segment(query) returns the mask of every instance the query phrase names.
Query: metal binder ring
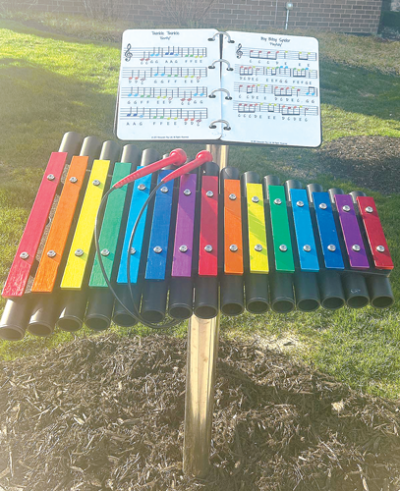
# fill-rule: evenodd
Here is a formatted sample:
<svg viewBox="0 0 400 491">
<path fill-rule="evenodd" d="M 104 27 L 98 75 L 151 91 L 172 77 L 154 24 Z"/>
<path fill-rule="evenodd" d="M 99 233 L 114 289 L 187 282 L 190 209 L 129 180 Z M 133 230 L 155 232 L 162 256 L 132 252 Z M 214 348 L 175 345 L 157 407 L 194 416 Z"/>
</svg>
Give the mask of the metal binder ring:
<svg viewBox="0 0 400 491">
<path fill-rule="evenodd" d="M 231 98 L 230 93 L 227 89 L 221 88 L 219 88 L 214 90 L 210 93 L 209 98 L 214 98 L 217 96 L 213 95 L 217 92 L 224 92 L 228 95 L 224 98 L 227 100 L 232 100 L 232 96 Z"/>
<path fill-rule="evenodd" d="M 223 129 L 227 131 L 231 130 L 231 128 L 228 121 L 221 119 L 216 120 L 212 121 L 210 125 L 209 126 L 210 129 L 214 129 L 216 128 L 216 124 L 214 123 L 223 123 L 226 125 Z"/>
<path fill-rule="evenodd" d="M 228 43 L 234 43 L 234 40 L 232 40 L 229 34 L 223 31 L 218 31 L 213 37 L 209 38 L 208 37 L 208 41 L 214 41 L 216 36 L 219 35 L 223 35 L 227 36 L 228 40 Z"/>
<path fill-rule="evenodd" d="M 215 69 L 215 66 L 213 66 L 217 63 L 226 63 L 228 66 L 227 71 L 233 71 L 233 68 L 231 68 L 230 64 L 227 60 L 223 59 L 219 59 L 217 60 L 216 60 L 207 68 L 211 69 Z"/>
</svg>

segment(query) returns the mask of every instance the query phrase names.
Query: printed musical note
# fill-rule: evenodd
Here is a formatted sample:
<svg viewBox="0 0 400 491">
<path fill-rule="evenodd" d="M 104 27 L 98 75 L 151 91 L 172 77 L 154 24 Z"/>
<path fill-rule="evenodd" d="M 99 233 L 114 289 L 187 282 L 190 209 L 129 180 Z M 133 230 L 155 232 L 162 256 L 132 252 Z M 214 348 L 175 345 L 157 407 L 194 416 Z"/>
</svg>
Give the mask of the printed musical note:
<svg viewBox="0 0 400 491">
<path fill-rule="evenodd" d="M 171 100 L 175 98 L 178 98 L 182 100 L 186 100 L 189 102 L 193 100 L 193 98 L 205 98 L 208 94 L 208 88 L 203 86 L 204 87 L 197 87 L 194 92 L 184 87 L 165 88 L 151 87 L 121 88 L 121 97 L 124 98 L 136 97 L 150 99 L 166 99 Z"/>
<path fill-rule="evenodd" d="M 238 58 L 244 55 L 254 59 L 258 59 L 275 60 L 279 59 L 296 60 L 300 60 L 317 61 L 317 53 L 313 52 L 303 52 L 286 50 L 284 51 L 276 50 L 271 50 L 255 48 L 248 48 L 244 47 L 240 44 L 238 49 L 236 53 Z M 240 56 L 238 56 L 238 52 L 240 52 Z"/>
<path fill-rule="evenodd" d="M 197 120 L 201 121 L 208 118 L 208 109 L 186 110 L 181 109 L 147 108 L 136 109 L 136 113 L 131 107 L 127 109 L 121 109 L 121 114 L 120 112 L 121 119 L 130 119 L 134 118 L 149 119 L 182 119 L 185 121 L 195 121 Z"/>
<path fill-rule="evenodd" d="M 132 47 L 130 43 L 127 46 L 126 50 L 124 54 L 125 58 L 125 61 L 128 62 L 130 61 L 133 55 L 132 52 Z"/>
<path fill-rule="evenodd" d="M 241 66 L 240 69 L 240 75 L 244 75 L 249 76 L 253 75 L 253 67 L 251 66 Z"/>
<path fill-rule="evenodd" d="M 249 104 L 237 101 L 234 101 L 233 105 L 233 109 L 241 113 L 253 113 L 257 112 L 280 113 L 283 115 L 294 116 L 318 116 L 319 110 L 317 106 L 294 106 L 285 104 L 267 103 L 263 103 Z"/>
<path fill-rule="evenodd" d="M 317 96 L 317 91 L 316 87 L 311 86 L 307 87 L 289 87 L 282 85 L 274 85 L 274 86 L 267 84 L 256 84 L 252 85 L 246 85 L 246 94 L 272 94 L 276 96 L 283 96 L 292 97 L 293 95 L 297 97 L 304 96 Z M 244 85 L 237 82 L 234 85 L 234 90 L 242 94 Z"/>
<path fill-rule="evenodd" d="M 242 44 L 239 44 L 237 49 L 236 51 L 236 55 L 239 60 L 243 55 L 243 52 L 241 48 L 242 48 Z"/>
<path fill-rule="evenodd" d="M 134 78 L 136 80 L 145 80 L 149 78 L 159 77 L 190 78 L 196 78 L 199 82 L 202 78 L 207 77 L 207 68 L 199 68 L 165 67 L 163 68 L 159 67 L 157 68 L 131 69 L 123 68 L 122 73 L 122 77 L 131 80 Z"/>
<path fill-rule="evenodd" d="M 142 61 L 147 61 L 152 58 L 175 57 L 188 58 L 186 57 L 199 58 L 207 57 L 207 48 L 203 47 L 174 47 L 170 48 L 154 47 L 144 47 L 132 48 L 132 44 L 128 44 L 124 52 L 125 60 L 129 62 L 132 58 L 136 58 Z"/>
</svg>

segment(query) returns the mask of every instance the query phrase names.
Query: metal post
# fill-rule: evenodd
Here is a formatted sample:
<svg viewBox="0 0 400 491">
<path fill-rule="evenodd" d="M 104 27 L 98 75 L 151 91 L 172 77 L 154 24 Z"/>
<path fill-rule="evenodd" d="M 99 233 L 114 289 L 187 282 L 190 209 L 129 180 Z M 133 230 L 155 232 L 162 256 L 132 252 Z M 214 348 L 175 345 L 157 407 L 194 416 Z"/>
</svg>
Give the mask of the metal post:
<svg viewBox="0 0 400 491">
<path fill-rule="evenodd" d="M 213 409 L 216 365 L 218 351 L 220 319 L 219 315 L 211 319 L 204 320 L 193 315 L 189 322 L 188 337 L 187 370 L 185 411 L 185 425 L 183 463 L 184 472 L 187 476 L 201 478 L 207 475 L 209 468 L 209 459 L 211 444 L 211 436 Z M 207 145 L 207 149 L 212 153 L 215 161 L 223 169 L 228 163 L 229 147 L 225 145 Z"/>
</svg>

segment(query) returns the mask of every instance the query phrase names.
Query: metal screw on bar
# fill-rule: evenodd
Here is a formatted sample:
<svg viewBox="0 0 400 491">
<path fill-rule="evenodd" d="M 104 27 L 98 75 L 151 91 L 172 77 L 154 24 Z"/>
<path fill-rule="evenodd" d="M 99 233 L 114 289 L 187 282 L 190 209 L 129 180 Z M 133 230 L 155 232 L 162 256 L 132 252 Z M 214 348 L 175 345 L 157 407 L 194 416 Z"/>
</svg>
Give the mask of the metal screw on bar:
<svg viewBox="0 0 400 491">
<path fill-rule="evenodd" d="M 355 243 L 352 247 L 352 250 L 356 252 L 360 252 L 361 248 L 360 245 L 356 244 Z"/>
<path fill-rule="evenodd" d="M 344 210 L 342 211 L 349 212 L 351 209 L 349 205 L 344 205 L 342 209 Z"/>
<path fill-rule="evenodd" d="M 277 198 L 274 200 L 274 204 L 279 205 L 283 204 L 282 203 L 281 199 Z"/>
<path fill-rule="evenodd" d="M 213 248 L 212 245 L 206 245 L 204 248 L 205 251 L 209 253 L 212 252 Z"/>
<path fill-rule="evenodd" d="M 141 191 L 144 191 L 146 188 L 146 186 L 142 183 L 138 185 L 138 189 Z"/>
<path fill-rule="evenodd" d="M 79 257 L 83 256 L 84 252 L 82 249 L 77 249 L 75 252 L 75 256 Z"/>
<path fill-rule="evenodd" d="M 303 250 L 306 252 L 311 252 L 311 246 L 307 244 L 305 246 L 304 244 Z"/>
<path fill-rule="evenodd" d="M 238 250 L 238 246 L 235 244 L 231 244 L 229 248 L 231 252 L 237 252 Z"/>
<path fill-rule="evenodd" d="M 336 246 L 333 244 L 329 244 L 331 245 L 328 245 L 327 249 L 332 252 L 336 251 Z"/>
<path fill-rule="evenodd" d="M 54 250 L 50 250 L 47 252 L 47 256 L 51 258 L 54 258 L 56 256 L 56 252 Z"/>
<path fill-rule="evenodd" d="M 304 202 L 302 201 L 297 201 L 296 205 L 299 207 L 304 207 Z"/>
<path fill-rule="evenodd" d="M 325 203 L 320 203 L 319 208 L 321 209 L 325 209 L 323 210 L 327 209 L 327 204 Z"/>
<path fill-rule="evenodd" d="M 96 179 L 95 180 L 94 179 L 92 183 L 94 186 L 98 186 L 100 185 L 100 181 Z"/>
<path fill-rule="evenodd" d="M 188 248 L 186 245 L 182 245 L 179 247 L 179 251 L 183 253 L 187 252 Z"/>
<path fill-rule="evenodd" d="M 381 245 L 378 245 L 376 248 L 377 251 L 381 253 L 385 252 L 385 247 Z"/>
<path fill-rule="evenodd" d="M 107 256 L 111 253 L 110 252 L 108 249 L 105 249 L 101 250 L 101 255 L 106 257 Z"/>
<path fill-rule="evenodd" d="M 213 197 L 214 195 L 214 193 L 210 190 L 211 191 L 207 191 L 206 194 L 207 197 Z"/>
<path fill-rule="evenodd" d="M 368 213 L 373 213 L 374 209 L 370 206 L 369 206 L 365 208 L 365 211 Z"/>
<path fill-rule="evenodd" d="M 159 246 L 155 246 L 153 249 L 154 252 L 158 254 L 160 254 L 162 252 L 162 248 Z"/>
<path fill-rule="evenodd" d="M 279 246 L 279 250 L 282 252 L 286 252 L 288 249 L 288 247 L 284 244 L 283 244 Z"/>
<path fill-rule="evenodd" d="M 257 196 L 253 196 L 252 198 L 252 202 L 257 203 L 259 202 L 259 198 Z"/>
<path fill-rule="evenodd" d="M 183 193 L 184 193 L 185 196 L 190 196 L 191 194 L 191 193 L 190 189 L 185 189 Z"/>
<path fill-rule="evenodd" d="M 258 244 L 256 244 L 254 248 L 256 250 L 254 251 L 261 252 L 263 249 L 262 245 Z"/>
<path fill-rule="evenodd" d="M 68 180 L 72 183 L 75 183 L 79 180 L 75 177 L 72 177 Z"/>
<path fill-rule="evenodd" d="M 133 255 L 136 253 L 136 249 L 132 247 L 130 252 L 132 256 Z"/>
<path fill-rule="evenodd" d="M 20 258 L 24 260 L 28 259 L 29 258 L 29 254 L 27 252 L 23 252 L 20 254 Z"/>
<path fill-rule="evenodd" d="M 229 196 L 229 199 L 232 200 L 236 200 L 236 195 L 233 193 L 232 192 Z"/>
<path fill-rule="evenodd" d="M 50 182 L 51 181 L 55 180 L 55 176 L 53 174 L 49 174 L 48 176 L 47 174 L 47 178 Z"/>
<path fill-rule="evenodd" d="M 164 186 L 161 188 L 161 192 L 164 193 L 168 193 L 168 187 Z"/>
</svg>

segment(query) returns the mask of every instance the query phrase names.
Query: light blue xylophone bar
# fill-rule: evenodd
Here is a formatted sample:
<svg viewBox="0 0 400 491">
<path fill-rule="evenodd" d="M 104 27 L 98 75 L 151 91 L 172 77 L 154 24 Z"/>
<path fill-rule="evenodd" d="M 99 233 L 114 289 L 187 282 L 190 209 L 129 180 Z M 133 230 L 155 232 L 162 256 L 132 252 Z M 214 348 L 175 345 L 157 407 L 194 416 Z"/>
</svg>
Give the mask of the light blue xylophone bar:
<svg viewBox="0 0 400 491">
<path fill-rule="evenodd" d="M 127 283 L 128 278 L 127 271 L 127 254 L 131 233 L 140 211 L 144 204 L 150 194 L 152 174 L 141 178 L 134 182 L 134 186 L 124 240 L 119 270 L 118 272 L 117 283 Z M 132 246 L 132 252 L 130 262 L 130 277 L 132 283 L 137 283 L 141 258 L 148 207 L 146 207 L 138 225 L 134 238 Z M 138 169 L 144 168 L 139 166 Z"/>
<path fill-rule="evenodd" d="M 297 246 L 299 255 L 300 265 L 302 271 L 317 272 L 320 270 L 316 246 L 310 212 L 307 193 L 306 189 L 291 189 L 292 208 L 294 220 Z"/>
</svg>

